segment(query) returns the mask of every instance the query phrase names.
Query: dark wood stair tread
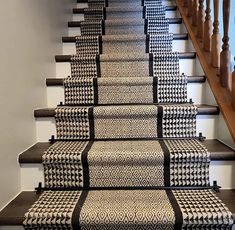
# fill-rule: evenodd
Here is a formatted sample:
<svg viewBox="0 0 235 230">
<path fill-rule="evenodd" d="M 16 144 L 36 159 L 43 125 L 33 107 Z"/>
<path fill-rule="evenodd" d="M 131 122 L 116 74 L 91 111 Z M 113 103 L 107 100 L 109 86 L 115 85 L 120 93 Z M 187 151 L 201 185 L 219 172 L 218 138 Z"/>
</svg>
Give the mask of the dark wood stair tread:
<svg viewBox="0 0 235 230">
<path fill-rule="evenodd" d="M 182 18 L 168 18 L 169 22 L 169 24 L 181 24 L 182 22 Z M 69 21 L 68 23 L 68 27 L 80 27 L 81 25 L 81 21 Z"/>
<path fill-rule="evenodd" d="M 187 40 L 188 38 L 188 33 L 175 33 L 177 34 L 173 34 L 173 40 Z M 62 38 L 62 42 L 67 43 L 75 43 L 75 36 L 63 36 Z M 104 34 L 103 36 L 105 36 Z"/>
<path fill-rule="evenodd" d="M 196 58 L 196 53 L 194 52 L 180 52 L 179 55 L 179 59 L 192 59 Z M 70 62 L 71 60 L 72 55 L 56 55 L 55 57 L 55 61 L 59 63 L 62 62 Z"/>
<path fill-rule="evenodd" d="M 0 212 L 0 226 L 15 226 L 22 225 L 23 219 L 24 219 L 24 215 L 33 204 L 39 197 L 40 196 L 36 194 L 36 192 L 31 191 L 24 192 L 26 191 L 22 192 L 12 201 Z M 224 202 L 233 214 L 234 218 L 235 216 L 235 190 L 220 190 L 220 192 L 216 193 L 219 198 Z"/>
<path fill-rule="evenodd" d="M 217 106 L 207 105 L 201 104 L 203 105 L 197 105 L 198 109 L 198 115 L 218 115 L 219 113 L 220 112 L 218 107 Z M 50 117 L 54 117 L 55 115 L 55 108 L 44 108 L 42 109 L 35 109 L 34 112 L 34 117 L 37 118 Z M 101 105 L 104 106 L 109 106 L 107 105 Z M 141 104 L 139 105 L 143 105 L 145 104 Z"/>
<path fill-rule="evenodd" d="M 74 8 L 73 10 L 73 14 L 84 14 L 84 9 L 89 9 L 87 8 Z M 171 6 L 165 6 L 165 10 L 168 11 L 176 11 L 177 10 L 177 6 L 175 5 Z M 109 6 L 108 8 L 110 8 Z"/>
<path fill-rule="evenodd" d="M 64 83 L 64 79 L 62 78 L 47 78 L 46 81 L 46 85 L 49 86 L 63 86 Z M 204 76 L 188 76 L 188 83 L 204 83 L 206 81 L 206 77 Z"/>
<path fill-rule="evenodd" d="M 224 144 L 218 140 L 214 139 L 209 139 L 202 142 L 211 154 L 211 160 L 214 161 L 230 161 L 235 160 L 235 151 L 231 148 Z M 42 163 L 42 156 L 44 152 L 45 151 L 51 146 L 51 142 L 40 142 L 38 143 L 37 143 L 21 154 L 19 156 L 19 163 L 24 164 L 29 164 Z"/>
</svg>

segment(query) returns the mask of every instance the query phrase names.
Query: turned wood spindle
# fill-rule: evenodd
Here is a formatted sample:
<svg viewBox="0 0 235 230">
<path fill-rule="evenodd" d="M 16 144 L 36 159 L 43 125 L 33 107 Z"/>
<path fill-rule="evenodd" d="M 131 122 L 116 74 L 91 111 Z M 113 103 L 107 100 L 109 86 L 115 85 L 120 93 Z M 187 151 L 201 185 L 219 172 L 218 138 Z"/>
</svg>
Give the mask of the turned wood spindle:
<svg viewBox="0 0 235 230">
<path fill-rule="evenodd" d="M 188 3 L 187 17 L 191 17 L 193 12 L 192 13 L 193 9 L 193 0 L 189 0 Z"/>
<path fill-rule="evenodd" d="M 198 20 L 197 33 L 197 37 L 201 39 L 203 39 L 204 35 L 204 0 L 199 0 L 198 16 Z"/>
<path fill-rule="evenodd" d="M 219 14 L 219 0 L 214 0 L 214 14 L 213 31 L 212 39 L 211 52 L 211 62 L 212 66 L 218 68 L 220 65 L 220 41 L 219 26 L 219 22 L 218 18 Z"/>
<path fill-rule="evenodd" d="M 192 21 L 192 25 L 196 27 L 198 24 L 198 0 L 193 0 L 193 10 Z"/>
<path fill-rule="evenodd" d="M 230 71 L 230 63 L 231 59 L 230 55 L 231 55 L 229 47 L 229 34 L 228 36 L 229 31 L 229 27 L 230 7 L 230 0 L 223 0 L 223 26 L 224 30 L 223 37 L 222 42 L 223 40 L 222 51 L 220 54 L 220 82 L 222 87 L 225 87 L 229 89 L 231 86 L 230 79 L 231 81 L 230 76 L 231 72 Z"/>
<path fill-rule="evenodd" d="M 204 50 L 208 52 L 211 51 L 211 44 L 212 28 L 212 24 L 211 17 L 210 12 L 211 14 L 210 4 L 210 0 L 206 0 L 206 15 L 204 25 Z"/>
<path fill-rule="evenodd" d="M 235 109 L 235 67 L 234 65 L 234 70 L 232 74 L 232 105 L 234 111 Z M 235 58 L 234 56 L 234 60 L 235 62 Z"/>
<path fill-rule="evenodd" d="M 183 5 L 183 6 L 187 8 L 188 6 L 188 0 L 184 0 Z"/>
</svg>

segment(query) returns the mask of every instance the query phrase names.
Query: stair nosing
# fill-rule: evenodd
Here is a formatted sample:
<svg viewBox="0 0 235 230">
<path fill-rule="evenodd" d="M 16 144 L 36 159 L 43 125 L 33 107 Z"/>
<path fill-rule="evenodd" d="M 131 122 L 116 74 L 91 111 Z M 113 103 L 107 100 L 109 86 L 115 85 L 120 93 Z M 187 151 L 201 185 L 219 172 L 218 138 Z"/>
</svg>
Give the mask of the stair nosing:
<svg viewBox="0 0 235 230">
<path fill-rule="evenodd" d="M 216 139 L 209 139 L 202 142 L 211 154 L 211 160 L 214 161 L 235 161 L 235 150 L 220 141 Z M 49 142 L 39 142 L 34 145 L 19 155 L 18 162 L 21 164 L 41 164 L 42 162 L 42 156 L 45 150 L 46 151 L 52 144 Z"/>
</svg>

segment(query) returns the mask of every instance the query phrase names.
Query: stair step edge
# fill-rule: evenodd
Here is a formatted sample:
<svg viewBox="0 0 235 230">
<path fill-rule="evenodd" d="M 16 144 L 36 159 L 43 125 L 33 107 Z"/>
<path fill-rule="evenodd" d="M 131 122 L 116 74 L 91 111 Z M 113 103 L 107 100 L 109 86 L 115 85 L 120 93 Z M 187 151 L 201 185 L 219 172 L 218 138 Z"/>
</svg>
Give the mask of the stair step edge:
<svg viewBox="0 0 235 230">
<path fill-rule="evenodd" d="M 218 106 L 204 105 L 197 105 L 198 109 L 198 115 L 218 115 L 220 113 L 219 108 Z M 34 112 L 34 116 L 35 118 L 50 117 L 54 117 L 55 115 L 55 108 L 43 108 L 41 109 L 35 109 Z M 110 106 L 108 105 L 101 105 L 104 106 Z M 116 106 L 120 106 L 122 105 L 118 105 Z M 139 104 L 142 105 L 144 104 Z M 149 104 L 152 105 L 154 104 Z"/>
<path fill-rule="evenodd" d="M 173 40 L 188 40 L 188 33 L 176 33 L 178 34 L 173 34 Z M 67 43 L 75 43 L 75 36 L 63 36 L 62 38 L 62 42 Z"/>
<path fill-rule="evenodd" d="M 214 161 L 235 161 L 235 150 L 234 150 L 228 146 L 216 139 L 209 139 L 202 142 L 202 143 L 208 150 L 211 154 L 211 160 Z M 21 164 L 41 164 L 42 162 L 42 156 L 45 150 L 46 151 L 52 144 L 49 142 L 39 142 L 34 145 L 19 155 L 18 162 Z"/>
<path fill-rule="evenodd" d="M 4 208 L 0 213 L 0 226 L 18 226 L 22 225 L 24 219 L 24 215 L 33 204 L 39 197 L 41 195 L 37 195 L 35 191 L 23 191 Z M 233 214 L 235 220 L 235 190 L 219 190 L 221 191 L 215 194 L 227 205 L 227 206 Z"/>
<path fill-rule="evenodd" d="M 47 78 L 46 81 L 46 86 L 63 86 L 64 84 L 64 78 Z M 204 83 L 206 81 L 206 77 L 204 76 L 188 76 L 188 83 Z"/>
</svg>

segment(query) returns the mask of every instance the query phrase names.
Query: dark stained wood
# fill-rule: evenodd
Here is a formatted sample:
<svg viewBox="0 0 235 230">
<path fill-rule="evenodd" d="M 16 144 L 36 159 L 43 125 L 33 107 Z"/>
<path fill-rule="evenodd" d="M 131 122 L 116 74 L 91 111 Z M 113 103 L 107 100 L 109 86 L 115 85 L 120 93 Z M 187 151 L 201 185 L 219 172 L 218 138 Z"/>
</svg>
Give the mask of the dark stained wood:
<svg viewBox="0 0 235 230">
<path fill-rule="evenodd" d="M 192 25 L 196 27 L 198 24 L 198 0 L 193 0 L 193 6 L 192 21 Z"/>
<path fill-rule="evenodd" d="M 214 0 L 214 15 L 213 30 L 212 39 L 211 56 L 211 62 L 212 66 L 217 68 L 220 67 L 220 42 L 219 25 L 219 21 L 218 16 L 219 18 L 219 0 Z"/>
<path fill-rule="evenodd" d="M 218 115 L 219 113 L 220 112 L 218 107 L 217 106 L 205 105 L 201 104 L 203 105 L 197 105 L 198 109 L 198 115 Z M 38 109 L 34 110 L 34 117 L 37 118 L 50 117 L 54 117 L 55 115 L 55 108 L 47 108 L 45 109 Z"/>
<path fill-rule="evenodd" d="M 188 34 L 186 33 L 182 33 L 178 34 L 173 34 L 173 40 L 188 40 Z M 73 36 L 65 36 L 63 37 L 62 38 L 62 42 L 67 43 L 75 43 L 75 37 Z"/>
<path fill-rule="evenodd" d="M 188 6 L 188 0 L 183 0 L 183 5 L 186 9 Z"/>
<path fill-rule="evenodd" d="M 229 47 L 229 34 L 228 36 L 229 31 L 229 27 L 230 7 L 230 0 L 223 0 L 223 21 L 224 35 L 222 40 L 223 42 L 221 55 L 220 53 L 220 82 L 222 87 L 226 88 L 231 89 L 231 82 L 230 84 L 231 79 L 230 74 L 231 74 L 230 69 L 230 59 L 231 53 Z"/>
<path fill-rule="evenodd" d="M 193 0 L 188 0 L 188 6 L 187 13 L 187 17 L 192 17 L 193 9 Z"/>
<path fill-rule="evenodd" d="M 0 213 L 0 226 L 5 225 L 11 225 L 15 226 L 18 225 L 22 225 L 24 219 L 24 215 L 33 204 L 39 197 L 35 192 L 21 192 L 18 196 L 5 207 Z"/>
<path fill-rule="evenodd" d="M 198 38 L 203 39 L 204 35 L 204 0 L 199 0 L 198 16 L 197 34 L 197 36 Z"/>
<path fill-rule="evenodd" d="M 73 10 L 73 14 L 84 14 L 84 10 L 87 8 L 74 8 Z M 177 6 L 165 6 L 165 10 L 168 11 L 176 11 L 177 10 Z M 112 7 L 107 7 L 110 8 Z"/>
<path fill-rule="evenodd" d="M 212 28 L 212 24 L 211 17 L 210 12 L 211 14 L 210 3 L 211 1 L 210 0 L 206 0 L 206 15 L 204 25 L 204 50 L 208 52 L 212 51 L 211 50 L 211 44 Z"/>
<path fill-rule="evenodd" d="M 0 212 L 0 226 L 17 226 L 22 225 L 23 219 L 24 219 L 24 215 L 27 211 L 34 203 L 39 197 L 34 191 L 31 191 L 27 192 L 22 192 L 8 205 Z M 221 191 L 215 194 L 227 205 L 227 206 L 233 214 L 234 218 L 235 216 L 235 190 L 219 190 Z"/>
<path fill-rule="evenodd" d="M 195 35 L 196 29 L 197 28 L 192 27 L 189 20 L 188 19 L 185 14 L 185 10 L 182 6 L 180 0 L 176 0 L 179 11 L 183 19 L 186 28 L 188 32 L 193 44 L 197 54 L 199 60 L 201 64 L 206 76 L 212 91 L 215 97 L 216 101 L 219 106 L 220 110 L 222 113 L 229 130 L 234 141 L 235 143 L 235 112 L 232 108 L 231 93 L 226 89 L 221 87 L 219 80 L 217 77 L 218 73 L 218 69 L 214 68 L 210 65 L 210 55 L 209 53 L 204 51 L 204 50 L 201 46 L 199 39 L 197 39 Z M 219 0 L 214 0 L 215 2 Z"/>
<path fill-rule="evenodd" d="M 182 52 L 180 53 L 179 54 L 179 59 L 192 59 L 196 58 L 196 53 L 194 52 Z M 55 61 L 58 62 L 70 62 L 71 60 L 71 55 L 56 55 L 55 57 Z"/>
<path fill-rule="evenodd" d="M 234 70 L 232 74 L 232 105 L 234 112 L 235 110 L 235 67 L 234 65 Z"/>
<path fill-rule="evenodd" d="M 201 143 L 207 148 L 211 155 L 211 160 L 214 161 L 230 161 L 235 160 L 235 151 L 229 147 L 218 140 L 214 139 L 210 139 L 212 140 L 206 140 Z M 51 146 L 50 142 L 39 142 L 21 154 L 20 153 L 19 159 L 19 163 L 24 164 L 41 164 L 42 162 L 42 156 L 45 151 Z"/>
<path fill-rule="evenodd" d="M 69 21 L 68 23 L 68 27 L 73 28 L 82 26 L 81 25 L 81 21 Z M 182 18 L 168 18 L 169 22 L 169 24 L 181 24 L 182 22 Z"/>
<path fill-rule="evenodd" d="M 60 78 L 47 78 L 46 81 L 46 85 L 49 86 L 63 86 L 63 84 L 64 80 Z M 206 78 L 205 76 L 188 76 L 188 83 L 203 83 L 205 82 Z"/>
</svg>

